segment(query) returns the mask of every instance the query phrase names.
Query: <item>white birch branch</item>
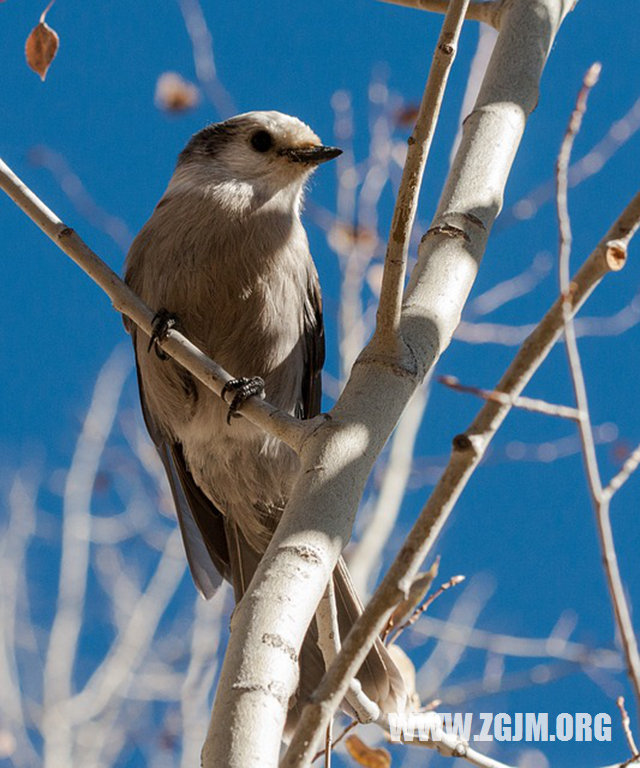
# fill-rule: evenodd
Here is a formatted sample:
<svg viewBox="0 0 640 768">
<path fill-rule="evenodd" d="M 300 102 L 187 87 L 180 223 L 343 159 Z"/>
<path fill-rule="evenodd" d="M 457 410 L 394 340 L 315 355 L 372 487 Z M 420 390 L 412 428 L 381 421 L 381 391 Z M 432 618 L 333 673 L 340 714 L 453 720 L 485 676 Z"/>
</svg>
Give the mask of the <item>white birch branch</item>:
<svg viewBox="0 0 640 768">
<path fill-rule="evenodd" d="M 422 638 L 437 639 L 449 644 L 462 645 L 466 648 L 479 649 L 496 655 L 523 658 L 546 658 L 567 661 L 573 664 L 602 668 L 618 671 L 624 667 L 618 652 L 607 648 L 594 648 L 568 640 L 559 640 L 551 635 L 547 637 L 537 638 L 508 635 L 475 628 L 471 628 L 467 625 L 450 619 L 444 620 L 425 614 L 413 630 Z"/>
<path fill-rule="evenodd" d="M 81 692 L 69 700 L 69 710 L 72 722 L 98 717 L 109 705 L 114 697 L 122 695 L 148 649 L 168 603 L 178 587 L 184 574 L 185 568 L 180 530 L 176 527 L 168 537 L 164 549 L 148 584 L 137 603 L 127 625 L 113 644 L 106 658 L 94 672 Z"/>
<path fill-rule="evenodd" d="M 353 582 L 360 595 L 367 595 L 369 591 L 369 583 L 374 580 L 382 564 L 384 548 L 388 543 L 400 512 L 411 474 L 413 453 L 427 403 L 429 391 L 426 381 L 414 394 L 407 406 L 392 437 L 388 461 L 385 467 L 382 481 L 373 510 L 366 522 L 363 535 L 349 559 L 348 564 Z"/>
<path fill-rule="evenodd" d="M 0 539 L 0 689 L 2 693 L 0 700 L 0 717 L 4 727 L 9 729 L 16 741 L 16 749 L 23 758 L 25 763 L 38 764 L 38 755 L 32 742 L 32 722 L 28 716 L 29 705 L 25 700 L 25 692 L 21 685 L 18 651 L 20 643 L 24 641 L 24 630 L 20 627 L 25 617 L 30 615 L 25 577 L 27 553 L 36 529 L 36 507 L 37 485 L 17 473 L 9 491 L 8 506 L 9 519 Z"/>
<path fill-rule="evenodd" d="M 476 751 L 460 736 L 442 731 L 439 741 L 416 741 L 406 742 L 407 746 L 423 747 L 437 751 L 441 756 L 462 759 L 478 768 L 514 768 L 509 765 Z"/>
<path fill-rule="evenodd" d="M 180 699 L 180 705 L 182 720 L 182 753 L 179 768 L 192 768 L 198 765 L 201 748 L 207 725 L 209 705 L 209 696 L 218 668 L 218 648 L 221 638 L 224 615 L 224 605 L 230 590 L 221 587 L 210 601 L 203 601 L 199 595 L 195 598 L 194 609 L 194 618 L 191 630 L 192 636 L 189 654 L 189 662 L 183 682 Z"/>
<path fill-rule="evenodd" d="M 538 100 L 539 77 L 555 34 L 570 5 L 569 0 L 520 0 L 509 5 L 476 108 L 466 123 L 462 143 L 432 229 L 423 244 L 405 299 L 401 329 L 406 354 L 393 358 L 393 350 L 365 350 L 355 364 L 343 394 L 327 419 L 304 442 L 301 452 L 302 470 L 278 528 L 248 590 L 234 614 L 230 639 L 202 760 L 205 768 L 223 765 L 235 768 L 276 766 L 288 701 L 297 684 L 297 657 L 301 643 L 340 552 L 349 537 L 361 493 L 373 463 L 413 391 L 450 340 L 471 286 L 495 216 L 500 208 L 504 186 L 528 116 Z M 291 768 L 309 762 L 335 708 L 343 698 L 349 682 L 387 618 L 393 603 L 403 597 L 422 558 L 415 557 L 415 538 L 405 555 L 413 571 L 392 580 L 392 600 L 386 595 L 380 620 L 351 633 L 315 698 L 316 702 L 305 710 L 282 765 Z"/>
<path fill-rule="evenodd" d="M 503 21 L 500 34 L 475 111 L 466 122 L 463 142 L 430 233 L 434 237 L 423 240 L 419 260 L 409 285 L 402 327 L 405 343 L 410 339 L 417 361 L 432 361 L 449 339 L 465 296 L 475 275 L 475 269 L 485 244 L 488 231 L 500 206 L 503 187 L 528 114 L 536 102 L 539 77 L 553 37 L 570 4 L 553 3 L 512 3 Z M 282 766 L 288 768 L 304 764 L 308 752 L 307 743 L 314 743 L 328 711 L 338 703 L 347 679 L 356 671 L 373 639 L 383 626 L 394 603 L 410 585 L 411 579 L 430 548 L 468 475 L 464 471 L 453 486 L 445 473 L 439 492 L 434 495 L 381 586 L 343 644 L 343 650 L 316 692 L 316 704 L 309 705 Z M 460 440 L 456 453 L 472 453 L 472 440 Z M 614 257 L 605 269 L 599 264 L 599 276 L 618 265 Z"/>
</svg>

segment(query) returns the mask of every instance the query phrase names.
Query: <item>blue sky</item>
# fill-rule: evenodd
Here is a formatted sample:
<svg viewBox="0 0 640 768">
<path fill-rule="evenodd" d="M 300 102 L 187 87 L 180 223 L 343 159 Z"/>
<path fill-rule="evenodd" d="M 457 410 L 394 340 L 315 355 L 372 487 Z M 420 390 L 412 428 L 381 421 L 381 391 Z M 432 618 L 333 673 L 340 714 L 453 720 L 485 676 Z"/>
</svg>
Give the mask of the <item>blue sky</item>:
<svg viewBox="0 0 640 768">
<path fill-rule="evenodd" d="M 0 38 L 4 66 L 0 92 L 0 155 L 25 181 L 115 269 L 121 271 L 125 253 L 77 211 L 49 172 L 30 163 L 34 147 L 42 145 L 63 156 L 96 202 L 136 233 L 163 192 L 177 154 L 192 132 L 219 116 L 207 102 L 185 116 L 166 116 L 153 105 L 157 75 L 169 69 L 195 79 L 191 46 L 176 2 L 93 3 L 58 0 L 47 18 L 62 40 L 45 84 L 24 65 L 24 40 L 43 8 L 31 0 L 0 3 Z M 581 642 L 610 646 L 614 641 L 608 600 L 600 568 L 595 533 L 579 455 L 549 463 L 505 460 L 505 446 L 516 441 L 539 444 L 575 435 L 573 425 L 533 414 L 513 414 L 497 439 L 494 453 L 472 479 L 440 544 L 443 575 L 485 573 L 494 577 L 498 589 L 482 616 L 483 625 L 507 633 L 539 636 L 549 631 L 564 608 L 572 608 L 580 617 L 575 635 Z M 270 3 L 206 3 L 206 15 L 212 31 L 219 74 L 240 111 L 268 108 L 299 115 L 329 143 L 332 139 L 331 95 L 340 88 L 352 92 L 356 116 L 356 155 L 365 156 L 367 143 L 367 88 L 374 71 L 386 70 L 390 87 L 412 102 L 419 101 L 440 18 L 370 0 L 326 0 L 321 7 L 275 0 Z M 4 243 L 0 282 L 3 408 L 0 414 L 0 465 L 5 471 L 28 462 L 57 467 L 69 456 L 98 371 L 114 346 L 125 339 L 122 323 L 100 291 L 9 202 L 0 197 L 0 228 Z M 562 28 L 543 79 L 540 103 L 531 119 L 507 189 L 506 207 L 551 176 L 559 144 L 584 71 L 597 59 L 604 67 L 574 153 L 578 158 L 599 140 L 638 98 L 638 49 L 633 0 L 609 4 L 581 0 Z M 637 406 L 638 330 L 633 328 L 622 335 L 581 340 L 594 422 L 617 424 L 619 440 L 600 449 L 605 478 L 619 469 L 619 448 L 640 443 L 640 411 Z M 635 134 L 601 172 L 570 193 L 574 235 L 574 264 L 586 256 L 637 187 L 640 136 Z M 555 258 L 557 238 L 552 204 L 532 220 L 493 234 L 473 295 L 525 269 L 537 252 L 547 251 Z M 622 675 L 611 682 L 607 693 L 583 674 L 501 700 L 513 710 L 592 711 L 614 711 L 614 693 L 628 692 Z M 419 216 L 429 220 L 445 171 L 478 28 L 470 22 L 465 30 L 426 176 Z M 479 406 L 475 399 L 435 388 L 420 441 L 420 456 L 446 456 L 451 437 L 466 426 Z M 474 346 L 455 340 L 438 368 L 476 386 L 493 387 L 514 349 L 492 344 Z M 640 603 L 638 503 L 640 478 L 630 481 L 613 508 L 622 567 L 632 601 Z M 638 289 L 638 244 L 633 245 L 628 267 L 601 286 L 582 314 L 607 317 L 630 302 Z M 309 228 L 326 298 L 330 372 L 336 373 L 335 334 L 337 267 L 320 231 Z M 493 321 L 512 324 L 535 322 L 556 294 L 553 272 L 534 293 L 499 310 Z M 557 402 L 572 401 L 562 348 L 554 351 L 527 393 Z M 593 766 L 625 757 L 625 747 L 618 735 L 613 745 L 555 745 L 546 751 L 556 766 L 575 764 L 569 754 Z M 334 200 L 335 172 L 327 165 L 317 174 L 309 196 L 328 208 Z M 429 489 L 418 488 L 407 501 L 405 522 L 414 516 Z M 389 206 L 381 213 L 385 227 L 390 217 Z M 471 667 L 458 673 L 474 677 Z"/>
</svg>

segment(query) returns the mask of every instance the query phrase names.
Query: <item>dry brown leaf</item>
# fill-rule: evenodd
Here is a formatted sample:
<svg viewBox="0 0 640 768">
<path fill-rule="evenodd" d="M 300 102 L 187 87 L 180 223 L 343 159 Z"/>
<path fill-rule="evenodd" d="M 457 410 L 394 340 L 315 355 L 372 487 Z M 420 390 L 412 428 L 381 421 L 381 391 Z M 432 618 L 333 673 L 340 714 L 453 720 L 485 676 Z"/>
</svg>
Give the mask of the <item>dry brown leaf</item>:
<svg viewBox="0 0 640 768">
<path fill-rule="evenodd" d="M 382 748 L 372 748 L 368 746 L 355 735 L 351 735 L 345 741 L 345 745 L 350 755 L 358 764 L 367 768 L 390 768 L 391 764 L 391 757 L 388 751 Z"/>
<path fill-rule="evenodd" d="M 159 108 L 169 112 L 182 112 L 197 106 L 199 99 L 199 92 L 197 87 L 183 78 L 178 74 L 174 72 L 166 72 L 160 75 L 156 84 L 155 95 L 155 103 Z"/>
<path fill-rule="evenodd" d="M 54 0 L 51 1 L 42 14 L 38 25 L 32 30 L 27 39 L 25 47 L 25 52 L 27 63 L 34 71 L 40 75 L 42 81 L 44 81 L 49 67 L 57 53 L 59 45 L 59 37 L 55 31 L 46 24 L 45 18 Z"/>
</svg>

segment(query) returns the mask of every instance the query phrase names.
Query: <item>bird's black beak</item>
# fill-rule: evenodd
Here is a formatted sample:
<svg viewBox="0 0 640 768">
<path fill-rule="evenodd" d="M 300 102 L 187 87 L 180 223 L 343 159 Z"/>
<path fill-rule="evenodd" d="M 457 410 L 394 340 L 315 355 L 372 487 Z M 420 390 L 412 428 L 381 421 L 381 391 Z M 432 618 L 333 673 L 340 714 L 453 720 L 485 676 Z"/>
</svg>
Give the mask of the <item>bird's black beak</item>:
<svg viewBox="0 0 640 768">
<path fill-rule="evenodd" d="M 342 154 L 342 150 L 338 148 L 320 145 L 303 147 L 287 148 L 279 152 L 293 162 L 317 165 L 335 158 Z"/>
</svg>

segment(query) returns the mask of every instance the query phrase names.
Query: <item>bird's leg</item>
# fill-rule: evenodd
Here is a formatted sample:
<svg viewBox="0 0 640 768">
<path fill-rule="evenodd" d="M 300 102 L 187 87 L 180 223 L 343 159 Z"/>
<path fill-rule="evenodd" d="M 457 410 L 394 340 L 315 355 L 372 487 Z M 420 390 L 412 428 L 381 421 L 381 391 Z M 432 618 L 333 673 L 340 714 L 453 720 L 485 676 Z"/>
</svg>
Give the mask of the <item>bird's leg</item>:
<svg viewBox="0 0 640 768">
<path fill-rule="evenodd" d="M 241 377 L 243 378 L 234 379 L 226 383 L 223 388 L 221 394 L 221 398 L 226 402 L 225 395 L 229 392 L 234 392 L 233 397 L 229 406 L 227 417 L 227 422 L 230 426 L 232 416 L 237 415 L 239 416 L 238 411 L 246 400 L 255 395 L 259 395 L 264 398 L 264 391 L 265 381 L 260 377 L 253 377 L 249 378 Z"/>
<path fill-rule="evenodd" d="M 158 344 L 166 338 L 169 330 L 178 327 L 178 320 L 176 316 L 164 308 L 160 308 L 155 314 L 152 321 L 152 332 L 147 351 L 150 352 L 152 347 L 154 347 L 157 357 L 163 361 L 168 359 L 169 357 Z"/>
</svg>

